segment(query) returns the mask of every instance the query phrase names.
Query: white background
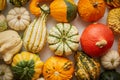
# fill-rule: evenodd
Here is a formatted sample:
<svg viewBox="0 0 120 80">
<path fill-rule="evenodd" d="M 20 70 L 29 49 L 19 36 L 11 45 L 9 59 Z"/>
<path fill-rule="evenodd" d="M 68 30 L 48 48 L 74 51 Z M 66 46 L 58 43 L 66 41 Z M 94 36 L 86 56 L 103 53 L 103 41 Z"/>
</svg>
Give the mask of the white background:
<svg viewBox="0 0 120 80">
<path fill-rule="evenodd" d="M 75 20 L 70 23 L 75 26 L 76 26 L 79 31 L 80 36 L 81 34 L 86 27 L 90 24 L 92 24 L 87 22 L 82 21 L 80 17 L 78 15 Z M 45 60 L 49 58 L 49 57 L 54 55 L 55 54 L 51 51 L 50 50 L 48 47 L 47 41 L 46 44 L 40 53 L 40 57 L 42 61 L 47 61 Z M 59 23 L 57 22 L 50 16 L 48 16 L 47 25 L 47 27 L 46 25 L 48 32 L 52 26 L 53 27 L 56 23 Z M 5 16 L 7 15 L 8 11 L 14 7 L 13 5 L 9 3 L 9 0 L 8 0 L 6 9 L 2 12 Z M 106 9 L 106 11 L 104 15 L 101 19 L 96 22 L 99 22 L 105 24 L 106 24 L 106 20 L 108 12 L 108 9 Z M 118 38 L 116 35 L 115 38 L 114 43 L 111 49 L 118 50 Z M 73 58 L 74 54 L 73 52 L 73 55 L 67 57 L 70 59 L 73 61 L 74 61 L 74 56 Z M 34 16 L 30 14 L 31 16 L 31 22 L 34 18 Z M 29 2 L 25 7 L 29 10 L 28 6 Z M 77 5 L 78 0 L 75 0 L 75 1 Z M 119 71 L 119 68 L 116 70 Z M 73 80 L 76 80 L 74 77 Z"/>
</svg>

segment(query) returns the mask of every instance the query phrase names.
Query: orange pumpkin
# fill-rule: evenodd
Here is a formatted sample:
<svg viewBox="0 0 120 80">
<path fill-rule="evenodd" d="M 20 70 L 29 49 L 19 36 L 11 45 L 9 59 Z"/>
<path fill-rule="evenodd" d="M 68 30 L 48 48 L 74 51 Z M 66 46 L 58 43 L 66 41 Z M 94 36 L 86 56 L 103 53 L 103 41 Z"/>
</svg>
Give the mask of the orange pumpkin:
<svg viewBox="0 0 120 80">
<path fill-rule="evenodd" d="M 112 29 L 107 28 L 109 27 L 105 25 L 100 23 L 95 23 L 97 24 L 92 24 L 87 27 L 83 32 L 80 39 L 81 46 L 84 51 L 90 56 L 95 57 L 99 57 L 103 55 L 104 53 L 110 49 L 112 45 L 114 40 L 114 36 L 111 30 Z"/>
<path fill-rule="evenodd" d="M 63 57 L 53 56 L 54 57 L 50 57 L 45 63 L 43 69 L 43 75 L 45 79 L 46 80 L 70 80 L 72 77 L 72 73 L 73 75 L 74 69 L 73 62 L 72 62 L 69 60 Z"/>
<path fill-rule="evenodd" d="M 106 8 L 104 0 L 79 0 L 78 5 L 78 12 L 81 17 L 84 21 L 91 22 L 93 22 L 98 20 L 103 17 L 105 12 L 105 8 Z"/>
<path fill-rule="evenodd" d="M 50 2 L 54 0 L 31 0 L 29 7 L 31 13 L 36 16 L 38 16 L 42 13 L 41 12 L 39 5 L 38 7 L 39 3 L 46 2 Z"/>
</svg>

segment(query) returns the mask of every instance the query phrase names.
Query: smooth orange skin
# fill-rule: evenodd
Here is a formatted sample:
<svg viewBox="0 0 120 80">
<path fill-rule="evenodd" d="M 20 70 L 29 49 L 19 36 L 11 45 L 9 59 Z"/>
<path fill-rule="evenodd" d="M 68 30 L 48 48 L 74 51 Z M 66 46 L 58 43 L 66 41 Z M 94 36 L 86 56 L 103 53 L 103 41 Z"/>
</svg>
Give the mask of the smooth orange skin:
<svg viewBox="0 0 120 80">
<path fill-rule="evenodd" d="M 80 16 L 84 21 L 89 22 L 94 22 L 98 20 L 104 16 L 105 10 L 106 8 L 104 0 L 79 0 L 78 5 L 78 12 Z M 93 5 L 95 2 L 99 4 L 97 6 L 96 9 Z"/>
<path fill-rule="evenodd" d="M 92 24 L 87 27 L 83 32 L 80 38 L 80 41 L 82 49 L 90 56 L 93 57 L 99 57 L 105 54 L 105 52 L 109 50 L 112 46 L 114 41 L 114 36 L 112 31 L 110 30 L 112 29 L 107 28 L 109 27 L 105 25 L 100 23 L 95 23 L 97 24 Z M 107 42 L 107 43 L 104 47 L 100 48 L 101 47 L 96 46 L 96 42 L 100 41 L 101 40 L 106 40 Z"/>
</svg>

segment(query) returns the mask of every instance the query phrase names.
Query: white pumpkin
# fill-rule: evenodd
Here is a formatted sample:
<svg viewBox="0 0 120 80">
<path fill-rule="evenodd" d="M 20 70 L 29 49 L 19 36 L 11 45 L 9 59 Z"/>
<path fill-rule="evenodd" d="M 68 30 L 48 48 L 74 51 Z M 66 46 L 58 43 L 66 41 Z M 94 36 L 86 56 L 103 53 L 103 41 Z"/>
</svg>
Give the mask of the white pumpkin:
<svg viewBox="0 0 120 80">
<path fill-rule="evenodd" d="M 11 69 L 9 68 L 10 67 L 4 64 L 3 64 L 1 65 L 0 66 L 0 80 L 13 80 L 13 75 Z"/>
<path fill-rule="evenodd" d="M 12 9 L 8 12 L 7 19 L 9 27 L 15 30 L 24 30 L 30 23 L 30 17 L 29 12 L 25 9 L 27 8 L 21 7 L 16 7 Z"/>
<path fill-rule="evenodd" d="M 114 69 L 118 67 L 120 63 L 120 56 L 118 52 L 114 50 L 109 50 L 105 55 L 101 57 L 101 64 L 102 64 L 104 68 L 109 69 Z"/>
</svg>

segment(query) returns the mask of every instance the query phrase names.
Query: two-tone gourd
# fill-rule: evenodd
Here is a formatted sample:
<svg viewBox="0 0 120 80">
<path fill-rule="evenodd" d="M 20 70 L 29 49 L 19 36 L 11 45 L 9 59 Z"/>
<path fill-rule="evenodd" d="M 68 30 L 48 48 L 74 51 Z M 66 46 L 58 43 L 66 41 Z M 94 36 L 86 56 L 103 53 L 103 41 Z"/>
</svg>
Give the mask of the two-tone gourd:
<svg viewBox="0 0 120 80">
<path fill-rule="evenodd" d="M 23 39 L 23 43 L 26 50 L 31 52 L 36 53 L 40 52 L 40 51 L 43 47 L 46 41 L 46 36 L 47 32 L 46 27 L 46 19 L 48 14 L 44 11 L 47 11 L 45 10 L 49 8 L 45 5 L 44 5 L 41 7 L 43 10 L 41 14 L 38 18 L 34 19 L 34 21 L 29 25 L 24 34 Z"/>
<path fill-rule="evenodd" d="M 75 0 L 54 0 L 50 5 L 50 15 L 55 19 L 60 22 L 68 22 L 72 21 L 76 18 L 77 12 L 77 7 L 74 1 Z"/>
<path fill-rule="evenodd" d="M 68 23 L 59 23 L 57 24 L 53 27 L 50 29 L 47 39 L 49 46 L 50 49 L 54 52 L 56 53 L 54 54 L 61 56 L 65 54 L 65 55 L 69 55 L 72 54 L 72 51 L 76 51 L 78 49 L 79 43 L 79 35 L 78 31 L 76 27 Z"/>
<path fill-rule="evenodd" d="M 12 9 L 8 12 L 7 16 L 7 20 L 9 27 L 15 30 L 24 30 L 30 23 L 30 17 L 29 12 L 25 9 L 27 8 L 21 7 L 16 7 Z"/>
<path fill-rule="evenodd" d="M 20 54 L 16 54 L 13 58 L 13 61 L 11 65 L 12 65 L 12 71 L 14 75 L 15 79 L 16 79 L 19 80 L 17 79 L 22 80 L 34 80 L 38 79 L 40 75 L 42 72 L 43 62 L 41 61 L 39 56 L 35 54 L 27 52 L 21 52 Z"/>
<path fill-rule="evenodd" d="M 78 80 L 98 80 L 99 74 L 100 76 L 100 63 L 96 60 L 92 58 L 87 55 L 82 51 L 78 51 L 75 55 L 76 66 L 76 70 L 75 74 Z"/>
</svg>

